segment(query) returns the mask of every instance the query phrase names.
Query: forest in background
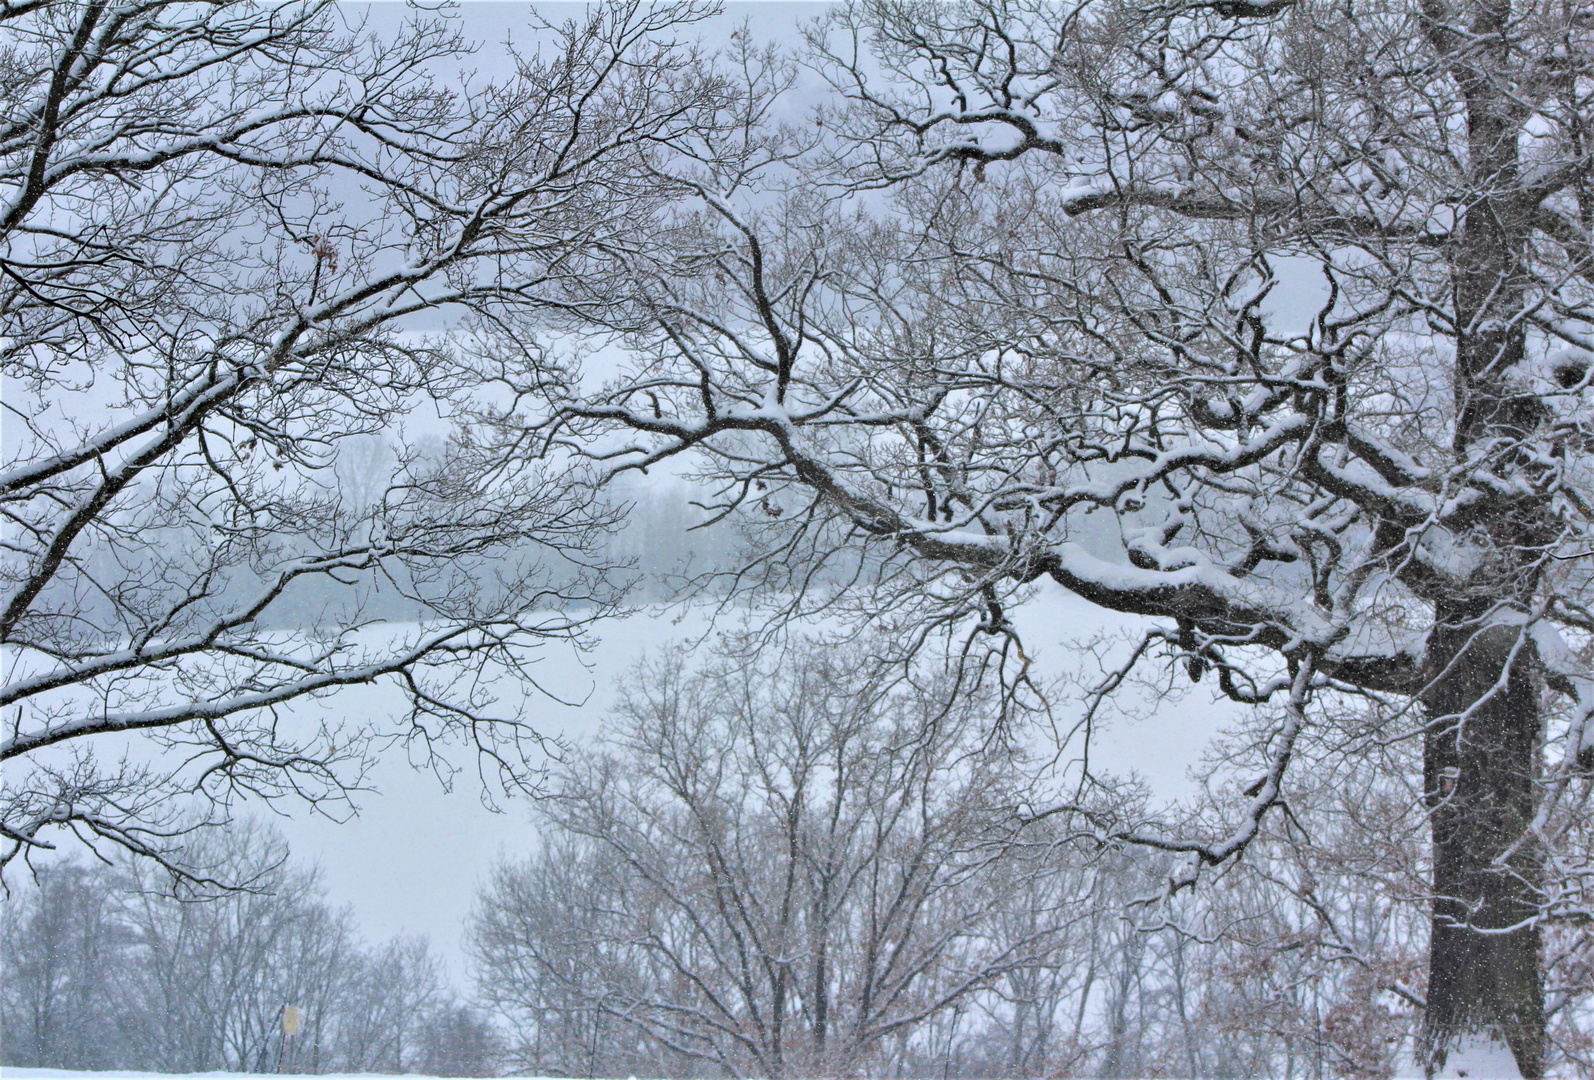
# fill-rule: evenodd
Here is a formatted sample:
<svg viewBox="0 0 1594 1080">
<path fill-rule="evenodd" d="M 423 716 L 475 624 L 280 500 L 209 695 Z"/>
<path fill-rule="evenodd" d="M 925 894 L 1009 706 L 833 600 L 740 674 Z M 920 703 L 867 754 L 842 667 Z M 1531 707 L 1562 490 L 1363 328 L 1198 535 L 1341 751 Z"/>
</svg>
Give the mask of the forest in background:
<svg viewBox="0 0 1594 1080">
<path fill-rule="evenodd" d="M 433 1075 L 485 1075 L 497 1044 L 490 1025 L 448 986 L 425 938 L 398 937 L 378 945 L 361 939 L 354 911 L 329 906 L 315 870 L 294 862 L 284 840 L 268 825 L 247 818 L 224 831 L 211 831 L 195 846 L 198 862 L 238 887 L 220 891 L 173 879 L 158 867 L 127 856 L 106 863 L 58 862 L 41 869 L 32 884 L 16 886 L 0 907 L 0 1065 L 67 1069 L 173 1072 L 427 1073 Z M 284 1038 L 280 1021 L 285 1005 L 301 1009 L 305 1021 L 295 1036 Z"/>
</svg>

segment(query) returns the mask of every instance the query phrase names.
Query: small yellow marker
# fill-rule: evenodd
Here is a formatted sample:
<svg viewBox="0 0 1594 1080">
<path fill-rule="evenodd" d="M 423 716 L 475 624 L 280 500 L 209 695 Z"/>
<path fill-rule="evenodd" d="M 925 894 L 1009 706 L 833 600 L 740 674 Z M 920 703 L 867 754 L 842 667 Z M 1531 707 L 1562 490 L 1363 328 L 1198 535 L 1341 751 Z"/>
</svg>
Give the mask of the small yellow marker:
<svg viewBox="0 0 1594 1080">
<path fill-rule="evenodd" d="M 284 1036 L 292 1036 L 298 1032 L 303 1013 L 299 1008 L 291 1006 L 284 1006 L 281 1019 L 281 1026 Z"/>
</svg>

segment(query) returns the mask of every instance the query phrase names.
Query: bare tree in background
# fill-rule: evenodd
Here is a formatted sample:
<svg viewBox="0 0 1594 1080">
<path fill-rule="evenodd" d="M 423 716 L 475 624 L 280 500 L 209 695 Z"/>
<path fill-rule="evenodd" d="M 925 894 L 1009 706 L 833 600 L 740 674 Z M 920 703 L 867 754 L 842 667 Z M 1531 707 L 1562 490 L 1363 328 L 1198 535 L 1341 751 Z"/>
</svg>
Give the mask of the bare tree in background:
<svg viewBox="0 0 1594 1080">
<path fill-rule="evenodd" d="M 1109 610 L 1156 620 L 1129 663 L 1214 679 L 1222 696 L 1259 711 L 1257 771 L 1227 820 L 1197 834 L 1098 820 L 1100 836 L 1187 855 L 1173 890 L 1239 855 L 1286 796 L 1296 744 L 1340 694 L 1379 701 L 1381 722 L 1342 752 L 1405 738 L 1422 742 L 1421 803 L 1434 850 L 1423 1060 L 1434 1071 L 1461 1045 L 1511 1055 L 1525 1077 L 1544 1072 L 1545 1005 L 1541 958 L 1545 927 L 1594 919 L 1577 841 L 1594 771 L 1594 684 L 1587 678 L 1590 388 L 1594 340 L 1594 168 L 1586 135 L 1594 118 L 1594 25 L 1585 6 L 1518 0 L 1125 4 L 997 0 L 943 5 L 857 0 L 812 30 L 813 63 L 847 101 L 813 118 L 820 147 L 795 176 L 781 163 L 678 175 L 683 204 L 665 250 L 625 255 L 581 284 L 612 299 L 604 321 L 639 353 L 637 365 L 600 394 L 573 393 L 546 429 L 571 442 L 617 426 L 637 434 L 619 469 L 691 452 L 721 484 L 721 512 L 770 525 L 766 555 L 740 578 L 796 610 L 843 602 L 896 632 L 905 650 L 939 629 L 986 650 L 1021 688 L 1030 670 L 1009 613 L 1044 581 Z M 852 590 L 808 589 L 816 568 L 851 558 Z M 1286 318 L 1274 305 L 1315 285 L 1310 312 Z M 812 181 L 826 177 L 855 203 L 816 197 Z M 1126 682 L 1110 675 L 1090 712 Z"/>
<path fill-rule="evenodd" d="M 6 1064 L 77 1069 L 103 1069 L 122 1065 L 114 1048 L 123 1037 L 123 970 L 119 962 L 129 936 L 116 919 L 105 868 L 65 864 L 51 867 L 38 881 L 35 902 L 23 904 L 7 898 L 0 922 L 0 970 L 5 974 L 0 999 L 0 1024 Z"/>
<path fill-rule="evenodd" d="M 886 1040 L 916 1033 L 978 992 L 1051 952 L 1080 902 L 1068 889 L 1025 893 L 1045 904 L 1028 922 L 1003 921 L 1012 895 L 1001 883 L 1047 869 L 998 829 L 1027 780 L 995 733 L 977 695 L 946 703 L 943 686 L 912 687 L 871 662 L 868 647 L 822 648 L 804 642 L 754 659 L 728 654 L 692 670 L 678 650 L 638 670 L 624 689 L 617 730 L 603 752 L 576 757 L 560 777 L 545 814 L 557 835 L 578 838 L 520 866 L 501 866 L 481 898 L 472 936 L 483 991 L 523 1032 L 527 1048 L 557 1021 L 579 1037 L 603 1039 L 595 1028 L 572 1027 L 557 1011 L 585 1006 L 584 1023 L 610 1026 L 598 1062 L 584 1061 L 580 1044 L 564 1046 L 529 1066 L 588 1072 L 626 1066 L 610 1055 L 629 1038 L 661 1050 L 669 1074 L 722 1070 L 736 1076 L 850 1075 L 879 1058 Z"/>
<path fill-rule="evenodd" d="M 503 459 L 473 441 L 463 407 L 486 374 L 402 326 L 428 310 L 508 328 L 549 300 L 549 285 L 650 210 L 658 191 L 645 164 L 691 133 L 716 125 L 738 95 L 671 36 L 711 10 L 698 4 L 613 3 L 563 27 L 542 26 L 543 44 L 503 85 L 467 87 L 447 77 L 465 49 L 446 21 L 417 11 L 390 41 L 366 33 L 328 0 L 210 3 L 3 0 L 0 22 L 0 354 L 6 386 L 0 577 L 0 759 L 6 762 L 0 866 L 52 844 L 52 829 L 122 845 L 177 866 L 178 794 L 207 800 L 219 821 L 237 798 L 298 796 L 334 814 L 384 740 L 403 740 L 420 761 L 450 737 L 474 743 L 485 781 L 525 784 L 536 736 L 491 689 L 519 699 L 529 648 L 577 638 L 613 594 L 583 555 L 607 519 L 586 497 L 578 465 Z M 420 403 L 462 423 L 441 456 L 398 451 L 394 472 L 355 500 L 339 500 L 327 482 L 343 447 L 368 447 Z M 348 687 L 391 686 L 395 707 L 331 712 L 324 721 L 289 714 Z M 400 591 L 422 616 L 413 625 L 372 628 L 362 601 L 376 583 Z M 297 633 L 296 597 L 317 602 L 315 634 Z"/>
<path fill-rule="evenodd" d="M 492 1023 L 475 1009 L 466 1005 L 453 1004 L 436 1010 L 427 1017 L 420 1033 L 419 1069 L 424 1075 L 440 1077 L 483 1077 L 495 1075 L 500 1051 L 500 1038 Z"/>
<path fill-rule="evenodd" d="M 391 439 L 384 435 L 372 434 L 343 440 L 338 446 L 333 469 L 338 494 L 357 512 L 368 510 L 383 499 L 401 473 L 396 447 Z"/>
<path fill-rule="evenodd" d="M 424 939 L 402 937 L 371 947 L 359 938 L 350 911 L 329 908 L 316 872 L 292 865 L 281 835 L 249 818 L 226 830 L 209 830 L 196 837 L 191 855 L 241 887 L 219 894 L 173 878 L 156 864 L 121 850 L 109 864 L 80 865 L 60 859 L 39 870 L 36 883 L 20 882 L 0 904 L 0 1063 L 9 1066 L 185 1072 L 190 1071 L 405 1072 L 435 1057 L 427 1036 L 434 1027 L 447 1031 L 460 1007 L 444 985 L 440 964 Z M 304 1012 L 300 1031 L 285 1041 L 279 1025 L 284 1005 L 292 1004 Z"/>
<path fill-rule="evenodd" d="M 1307 739 L 1302 748 L 1304 772 L 1289 794 L 1290 814 L 1270 815 L 1247 850 L 1194 889 L 1152 906 L 1174 857 L 1130 846 L 1116 851 L 1081 850 L 1062 815 L 982 832 L 981 849 L 1004 856 L 981 861 L 954 887 L 989 903 L 973 935 L 986 955 L 1004 955 L 1015 942 L 1025 955 L 944 1008 L 922 1011 L 882 1037 L 864 1060 L 870 1075 L 969 1077 L 1297 1076 L 1304 1080 L 1395 1075 L 1420 1032 L 1428 914 L 1424 891 L 1429 859 L 1419 814 L 1420 776 L 1390 760 L 1376 768 Z M 667 1004 L 683 1027 L 702 1009 L 688 992 L 694 978 L 716 986 L 717 954 L 675 945 L 685 977 L 648 962 L 650 928 L 660 935 L 659 894 L 638 886 L 629 851 L 553 826 L 527 860 L 497 866 L 477 909 L 472 940 L 482 998 L 506 1022 L 506 1061 L 527 1074 L 695 1077 L 720 1072 L 719 1062 L 652 1037 L 638 1018 Z M 1573 927 L 1553 927 L 1546 936 L 1547 1020 L 1558 1071 L 1587 1069 L 1591 995 L 1587 977 L 1590 942 Z M 809 998 L 800 992 L 820 955 L 843 982 L 866 936 L 853 929 L 820 950 L 806 933 L 787 955 L 797 990 L 788 1013 L 787 1061 L 811 1038 Z M 658 803 L 648 822 L 660 837 L 648 865 L 667 865 L 682 895 L 714 914 L 712 881 L 693 882 L 682 841 L 692 833 Z M 759 841 L 736 849 L 739 865 L 765 864 L 759 881 L 776 883 L 782 844 L 746 812 L 733 824 Z M 1221 822 L 1234 795 L 1216 771 L 1211 795 L 1178 825 L 1193 832 Z M 1260 751 L 1239 733 L 1216 750 L 1248 758 Z M 613 784 L 650 771 L 628 756 L 612 770 Z M 713 765 L 734 741 L 704 737 Z M 769 912 L 768 893 L 746 889 L 753 911 Z M 1417 747 L 1399 742 L 1387 749 L 1392 758 L 1415 758 Z M 739 790 L 737 769 L 723 768 L 723 789 Z M 673 684 L 659 679 L 651 685 L 666 695 Z M 729 811 L 701 815 L 723 823 Z"/>
<path fill-rule="evenodd" d="M 622 870 L 613 856 L 584 839 L 548 829 L 535 852 L 516 864 L 498 863 L 483 888 L 469 928 L 466 942 L 476 968 L 478 997 L 506 1021 L 508 1061 L 529 1075 L 678 1075 L 681 1061 L 667 1050 L 648 1045 L 628 1026 L 605 1016 L 604 1004 L 617 989 L 633 999 L 643 992 L 640 972 L 627 962 L 626 942 L 593 933 L 593 914 L 611 911 L 614 897 L 625 893 Z"/>
</svg>

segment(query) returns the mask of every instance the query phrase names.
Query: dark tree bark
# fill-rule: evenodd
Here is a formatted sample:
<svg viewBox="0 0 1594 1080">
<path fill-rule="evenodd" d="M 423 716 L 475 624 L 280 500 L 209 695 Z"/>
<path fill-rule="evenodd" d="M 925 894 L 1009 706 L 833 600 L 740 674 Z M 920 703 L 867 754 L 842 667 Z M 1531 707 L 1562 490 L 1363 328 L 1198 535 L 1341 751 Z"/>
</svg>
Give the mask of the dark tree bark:
<svg viewBox="0 0 1594 1080">
<path fill-rule="evenodd" d="M 1526 1078 L 1542 1077 L 1546 1018 L 1540 968 L 1541 937 L 1537 922 L 1541 868 L 1535 848 L 1523 843 L 1525 827 L 1535 813 L 1540 741 L 1538 696 L 1518 646 L 1519 634 L 1504 627 L 1478 633 L 1475 620 L 1480 604 L 1444 610 L 1432 653 L 1436 670 L 1433 688 L 1423 700 L 1430 717 L 1424 740 L 1424 787 L 1432 824 L 1434 893 L 1424 1048 L 1428 1068 L 1443 1067 L 1447 1050 L 1462 1036 L 1499 1032 Z"/>
<path fill-rule="evenodd" d="M 1498 1035 L 1510 1047 L 1524 1078 L 1542 1077 L 1546 1027 L 1538 926 L 1543 867 L 1532 838 L 1525 833 L 1537 807 L 1542 717 L 1528 662 L 1531 654 L 1518 627 L 1488 626 L 1501 603 L 1530 611 L 1544 559 L 1557 534 L 1543 501 L 1529 498 L 1516 505 L 1503 499 L 1486 520 L 1495 563 L 1467 595 L 1439 598 L 1428 653 L 1423 775 L 1433 843 L 1433 902 L 1424 1052 L 1429 1073 L 1444 1066 L 1448 1049 L 1465 1036 Z M 1468 189 L 1479 195 L 1468 205 L 1454 244 L 1457 411 L 1454 457 L 1461 466 L 1489 446 L 1506 446 L 1519 472 L 1532 476 L 1534 465 L 1523 453 L 1549 415 L 1539 397 L 1512 391 L 1508 376 L 1527 355 L 1522 313 L 1532 280 L 1523 254 L 1532 239 L 1535 196 L 1522 187 L 1519 139 L 1523 118 L 1504 81 L 1511 64 L 1512 0 L 1489 0 L 1476 6 L 1465 40 L 1456 33 L 1454 12 L 1434 2 L 1423 5 L 1430 38 L 1466 100 Z"/>
</svg>

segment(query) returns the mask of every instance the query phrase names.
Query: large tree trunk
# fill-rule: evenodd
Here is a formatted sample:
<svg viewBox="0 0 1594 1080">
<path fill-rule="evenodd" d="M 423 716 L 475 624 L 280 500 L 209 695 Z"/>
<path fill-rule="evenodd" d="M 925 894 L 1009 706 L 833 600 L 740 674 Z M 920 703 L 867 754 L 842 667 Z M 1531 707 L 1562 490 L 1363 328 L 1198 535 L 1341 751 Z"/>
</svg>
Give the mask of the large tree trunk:
<svg viewBox="0 0 1594 1080">
<path fill-rule="evenodd" d="M 1482 524 L 1485 558 L 1462 595 L 1439 597 L 1430 641 L 1424 753 L 1425 792 L 1433 840 L 1433 901 L 1424 1054 L 1430 1076 L 1462 1042 L 1505 1043 L 1524 1078 L 1542 1077 L 1545 1022 L 1537 914 L 1542 872 L 1537 849 L 1524 834 L 1535 808 L 1540 742 L 1539 704 L 1518 626 L 1489 625 L 1502 606 L 1520 613 L 1532 610 L 1542 550 L 1556 535 L 1541 501 L 1499 499 Z M 1533 473 L 1532 460 L 1499 460 L 1500 447 L 1531 446 L 1545 418 L 1544 403 L 1511 387 L 1512 370 L 1524 359 L 1527 341 L 1522 316 L 1531 279 L 1525 264 L 1534 201 L 1520 185 L 1520 116 L 1510 89 L 1512 0 L 1478 0 L 1454 6 L 1427 0 L 1431 39 L 1445 57 L 1466 101 L 1468 171 L 1474 196 L 1465 205 L 1452 265 L 1456 304 L 1456 462 L 1494 468 Z"/>
<path fill-rule="evenodd" d="M 1538 695 L 1518 649 L 1518 627 L 1477 628 L 1478 604 L 1470 610 L 1444 610 L 1432 646 L 1435 681 L 1424 702 L 1429 718 L 1424 747 L 1425 794 L 1432 822 L 1434 893 L 1424 1048 L 1429 1073 L 1443 1067 L 1448 1051 L 1469 1038 L 1505 1042 L 1525 1079 L 1542 1077 L 1545 1021 L 1540 964 L 1540 933 L 1535 923 L 1541 870 L 1536 849 L 1522 837 L 1534 810 L 1539 738 Z"/>
</svg>

